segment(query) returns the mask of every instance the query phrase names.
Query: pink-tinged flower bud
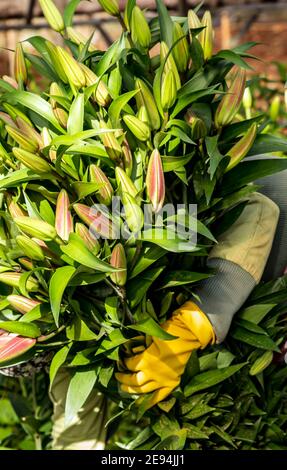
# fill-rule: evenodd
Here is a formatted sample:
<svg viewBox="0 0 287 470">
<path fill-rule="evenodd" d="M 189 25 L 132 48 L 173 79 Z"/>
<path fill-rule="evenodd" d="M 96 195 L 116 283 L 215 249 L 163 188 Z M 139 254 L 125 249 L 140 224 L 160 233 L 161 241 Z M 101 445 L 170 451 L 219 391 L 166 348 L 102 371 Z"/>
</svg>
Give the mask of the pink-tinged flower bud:
<svg viewBox="0 0 287 470">
<path fill-rule="evenodd" d="M 76 223 L 75 230 L 76 234 L 82 239 L 86 246 L 94 255 L 98 254 L 101 248 L 100 244 L 98 240 L 98 239 L 91 235 L 90 231 L 84 224 L 80 223 Z"/>
<path fill-rule="evenodd" d="M 25 269 L 30 271 L 31 270 L 34 268 L 34 264 L 33 263 L 30 259 L 22 257 L 18 259 L 19 262 Z"/>
<path fill-rule="evenodd" d="M 14 71 L 15 79 L 16 79 L 18 83 L 26 83 L 28 78 L 27 66 L 26 63 L 23 48 L 21 43 L 16 44 L 15 56 Z"/>
<path fill-rule="evenodd" d="M 40 134 L 29 124 L 21 117 L 19 115 L 16 119 L 16 123 L 19 130 L 32 141 L 34 142 L 35 146 L 40 147 L 41 147 L 42 143 L 42 140 Z"/>
<path fill-rule="evenodd" d="M 123 286 L 126 284 L 127 276 L 127 263 L 125 251 L 123 245 L 119 242 L 113 249 L 110 261 L 110 263 L 113 267 L 122 269 L 124 270 L 118 272 L 112 273 L 110 277 L 113 282 L 117 285 L 119 286 Z"/>
<path fill-rule="evenodd" d="M 23 149 L 29 152 L 36 152 L 38 149 L 38 143 L 28 137 L 21 131 L 13 126 L 6 125 L 5 128 L 10 137 Z"/>
<path fill-rule="evenodd" d="M 133 165 L 133 158 L 131 150 L 127 140 L 125 139 L 123 142 L 122 147 L 122 151 L 123 155 L 122 160 L 124 169 L 127 175 L 130 177 L 132 173 Z"/>
<path fill-rule="evenodd" d="M 96 196 L 99 202 L 108 206 L 111 204 L 113 195 L 114 193 L 113 188 L 109 180 L 102 170 L 100 170 L 102 169 L 94 164 L 90 166 L 90 177 L 92 182 L 98 183 L 104 185 L 97 191 Z"/>
<path fill-rule="evenodd" d="M 122 149 L 117 139 L 114 134 L 114 133 L 109 132 L 107 133 L 100 134 L 100 137 L 102 142 L 109 157 L 112 161 L 117 162 L 121 161 L 122 155 Z M 100 119 L 100 128 L 103 129 L 108 129 L 109 125 L 104 121 Z"/>
<path fill-rule="evenodd" d="M 7 295 L 7 300 L 12 307 L 14 309 L 22 314 L 28 313 L 31 310 L 41 303 L 40 301 L 33 300 L 20 295 L 9 295 L 8 297 Z"/>
<path fill-rule="evenodd" d="M 257 125 L 255 121 L 250 127 L 240 140 L 227 152 L 227 156 L 229 156 L 230 160 L 226 169 L 226 172 L 230 170 L 238 164 L 239 164 L 242 159 L 246 156 L 253 144 L 255 140 L 257 132 Z"/>
<path fill-rule="evenodd" d="M 17 335 L 5 332 L 1 334 L 0 331 L 0 364 L 10 361 L 22 355 L 34 346 L 36 342 L 36 339 L 30 338 L 25 338 Z"/>
<path fill-rule="evenodd" d="M 75 211 L 82 221 L 88 225 L 91 232 L 91 235 L 96 237 L 98 235 L 106 239 L 114 239 L 114 233 L 113 224 L 111 220 L 105 215 L 101 212 L 95 208 L 92 208 L 80 203 L 75 203 L 73 207 Z"/>
<path fill-rule="evenodd" d="M 57 233 L 62 240 L 68 241 L 70 233 L 73 232 L 73 221 L 71 213 L 69 209 L 70 203 L 68 195 L 65 189 L 62 189 L 59 194 L 57 199 L 56 210 L 55 222 L 55 226 Z"/>
<path fill-rule="evenodd" d="M 5 124 L 10 126 L 16 129 L 17 127 L 14 121 L 9 114 L 6 113 L 1 111 L 0 114 L 0 120 L 4 122 Z"/>
<path fill-rule="evenodd" d="M 10 194 L 6 194 L 6 201 L 9 213 L 13 219 L 17 217 L 26 216 L 28 215 L 26 211 L 23 210 L 19 204 L 15 202 Z"/>
<path fill-rule="evenodd" d="M 22 274 L 23 273 L 11 272 L 2 272 L 4 273 L 0 273 L 0 282 L 1 282 L 12 287 L 19 288 L 20 279 Z M 37 280 L 31 276 L 30 276 L 26 284 L 26 289 L 29 291 L 38 291 L 39 285 Z"/>
<path fill-rule="evenodd" d="M 7 83 L 11 85 L 13 88 L 18 89 L 18 84 L 15 79 L 7 75 L 3 75 L 2 79 Z"/>
<path fill-rule="evenodd" d="M 217 108 L 215 115 L 215 124 L 217 128 L 225 126 L 231 123 L 239 109 L 242 102 L 245 87 L 246 83 L 246 71 L 241 70 L 238 66 L 235 70 L 231 85 L 227 92 L 223 97 L 220 102 Z"/>
<path fill-rule="evenodd" d="M 151 202 L 153 210 L 156 214 L 162 207 L 164 202 L 165 196 L 165 181 L 161 157 L 159 152 L 156 148 L 152 153 L 149 161 L 147 170 L 146 183 L 147 195 Z"/>
</svg>

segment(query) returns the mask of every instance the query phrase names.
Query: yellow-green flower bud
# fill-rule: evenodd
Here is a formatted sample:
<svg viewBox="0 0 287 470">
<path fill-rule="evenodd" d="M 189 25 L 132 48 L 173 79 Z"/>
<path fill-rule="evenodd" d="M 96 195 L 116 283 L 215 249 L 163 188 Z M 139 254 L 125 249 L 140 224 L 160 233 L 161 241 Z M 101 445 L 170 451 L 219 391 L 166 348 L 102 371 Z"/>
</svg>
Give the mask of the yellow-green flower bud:
<svg viewBox="0 0 287 470">
<path fill-rule="evenodd" d="M 184 32 L 182 28 L 179 23 L 174 23 L 173 38 L 173 43 L 176 43 L 172 51 L 173 56 L 177 66 L 178 72 L 184 73 L 188 67 L 189 59 L 189 49 L 187 40 Z"/>
<path fill-rule="evenodd" d="M 114 133 L 110 132 L 105 133 L 99 135 L 103 144 L 107 153 L 111 160 L 115 162 L 119 162 L 121 161 L 122 153 L 122 149 Z M 100 119 L 100 128 L 103 129 L 108 129 L 109 125 L 104 121 Z"/>
<path fill-rule="evenodd" d="M 23 44 L 19 43 L 16 46 L 15 54 L 14 71 L 15 78 L 18 83 L 20 82 L 25 84 L 26 83 L 28 78 L 28 74 L 26 62 L 22 45 Z"/>
<path fill-rule="evenodd" d="M 136 233 L 140 231 L 143 225 L 144 221 L 144 216 L 142 211 L 135 198 L 131 195 L 123 191 L 121 198 L 124 207 L 125 213 L 125 219 L 128 226 L 130 230 L 134 233 Z"/>
<path fill-rule="evenodd" d="M 42 261 L 46 258 L 40 246 L 33 240 L 26 236 L 25 236 L 20 235 L 16 237 L 16 241 L 21 250 L 23 251 L 25 256 L 26 256 L 32 260 L 38 261 Z"/>
<path fill-rule="evenodd" d="M 150 137 L 150 129 L 148 125 L 139 120 L 136 116 L 130 115 L 125 115 L 124 114 L 123 119 L 126 125 L 135 137 L 139 140 L 144 142 L 148 140 Z"/>
<path fill-rule="evenodd" d="M 30 217 L 25 217 L 16 217 L 14 220 L 18 228 L 26 234 L 32 237 L 34 237 L 44 241 L 49 241 L 53 240 L 57 238 L 57 234 L 56 230 L 53 226 L 46 222 L 42 220 Z"/>
<path fill-rule="evenodd" d="M 75 28 L 69 26 L 66 29 L 69 40 L 70 40 L 79 46 L 83 46 L 88 42 L 88 38 L 87 38 L 82 34 L 78 31 L 74 29 Z M 89 53 L 90 52 L 93 52 L 97 50 L 97 48 L 92 44 L 90 44 L 88 48 Z"/>
<path fill-rule="evenodd" d="M 0 282 L 15 288 L 19 288 L 20 282 L 20 280 L 22 273 L 10 272 L 2 272 L 4 273 L 0 273 Z M 32 291 L 34 292 L 38 291 L 39 287 L 38 281 L 34 278 L 31 276 L 27 279 L 26 288 L 28 291 Z"/>
<path fill-rule="evenodd" d="M 82 239 L 88 249 L 96 256 L 99 252 L 101 247 L 99 242 L 96 238 L 91 235 L 90 231 L 84 224 L 80 223 L 76 223 L 75 230 L 76 234 Z"/>
<path fill-rule="evenodd" d="M 130 24 L 131 36 L 134 43 L 144 48 L 148 48 L 150 44 L 151 40 L 151 34 L 150 29 L 144 14 L 140 8 L 136 5 L 132 11 Z"/>
<path fill-rule="evenodd" d="M 86 84 L 86 77 L 80 65 L 66 50 L 59 46 L 57 46 L 57 55 L 64 72 L 68 79 L 70 84 L 77 88 L 83 88 Z"/>
<path fill-rule="evenodd" d="M 16 129 L 15 128 L 8 125 L 5 126 L 7 132 L 14 141 L 19 144 L 20 147 L 30 152 L 36 152 L 38 149 L 38 143 L 33 140 L 26 137 L 20 130 Z"/>
<path fill-rule="evenodd" d="M 181 83 L 180 78 L 176 64 L 172 55 L 173 54 L 168 52 L 170 52 L 168 47 L 166 43 L 165 42 L 161 42 L 160 49 L 160 58 L 161 64 L 165 63 L 164 68 L 163 75 L 164 77 L 168 70 L 172 70 L 176 83 L 176 89 L 179 90 L 181 86 Z"/>
<path fill-rule="evenodd" d="M 103 80 L 99 80 L 99 79 L 95 73 L 86 66 L 84 64 L 80 64 L 80 66 L 85 75 L 86 79 L 86 83 L 88 87 L 89 86 L 93 85 L 98 82 L 97 88 L 93 94 L 93 97 L 98 104 L 103 107 L 105 107 L 109 105 L 111 101 L 111 97 L 107 88 Z"/>
<path fill-rule="evenodd" d="M 26 151 L 26 150 L 14 147 L 12 150 L 15 157 L 28 168 L 32 169 L 35 173 L 39 174 L 43 173 L 47 173 L 51 172 L 51 168 L 48 162 L 39 156 L 30 152 Z"/>
<path fill-rule="evenodd" d="M 117 184 L 118 184 L 119 190 L 121 194 L 124 192 L 129 194 L 135 198 L 137 201 L 138 199 L 138 192 L 133 182 L 127 174 L 122 168 L 118 167 L 116 167 L 115 172 Z"/>
<path fill-rule="evenodd" d="M 275 122 L 278 118 L 280 111 L 280 106 L 281 100 L 279 95 L 277 95 L 272 99 L 269 111 L 269 115 L 271 120 Z"/>
<path fill-rule="evenodd" d="M 232 79 L 231 85 L 227 92 L 223 97 L 220 102 L 217 108 L 215 115 L 215 124 L 217 128 L 219 128 L 230 124 L 238 111 L 242 102 L 246 81 L 246 71 L 241 70 L 238 66 L 237 68 L 236 66 L 234 75 Z"/>
<path fill-rule="evenodd" d="M 65 26 L 63 18 L 60 12 L 53 1 L 54 0 L 39 0 L 40 5 L 42 9 L 44 15 L 47 21 L 53 30 L 57 31 L 58 32 L 62 32 L 65 28 Z"/>
<path fill-rule="evenodd" d="M 58 57 L 57 48 L 53 43 L 47 40 L 46 42 L 45 42 L 52 65 L 54 69 L 61 81 L 65 82 L 63 83 L 68 83 L 68 78 L 60 61 Z"/>
<path fill-rule="evenodd" d="M 199 34 L 198 39 L 202 47 L 203 51 L 204 58 L 205 60 L 209 60 L 212 56 L 213 50 L 213 35 L 214 35 L 212 23 L 212 18 L 210 12 L 211 11 L 206 11 L 204 14 L 201 22 L 203 27 L 205 27 L 203 31 Z"/>
<path fill-rule="evenodd" d="M 252 146 L 255 140 L 257 132 L 257 124 L 253 123 L 248 130 L 243 136 L 226 154 L 231 158 L 225 171 L 227 172 L 237 165 L 247 154 Z"/>
<path fill-rule="evenodd" d="M 120 15 L 120 12 L 118 0 L 98 0 L 98 2 L 104 10 L 105 11 L 112 16 L 116 16 L 116 17 Z"/>
<path fill-rule="evenodd" d="M 163 111 L 166 111 L 173 106 L 175 102 L 177 97 L 177 93 L 176 80 L 173 72 L 170 68 L 165 74 L 163 78 L 161 90 L 161 103 Z"/>
<path fill-rule="evenodd" d="M 160 125 L 160 118 L 155 100 L 152 92 L 146 84 L 142 79 L 137 78 L 135 82 L 136 89 L 141 90 L 135 96 L 136 102 L 139 111 L 142 106 L 144 106 L 148 114 L 149 120 L 150 125 L 153 130 L 159 129 Z"/>
</svg>

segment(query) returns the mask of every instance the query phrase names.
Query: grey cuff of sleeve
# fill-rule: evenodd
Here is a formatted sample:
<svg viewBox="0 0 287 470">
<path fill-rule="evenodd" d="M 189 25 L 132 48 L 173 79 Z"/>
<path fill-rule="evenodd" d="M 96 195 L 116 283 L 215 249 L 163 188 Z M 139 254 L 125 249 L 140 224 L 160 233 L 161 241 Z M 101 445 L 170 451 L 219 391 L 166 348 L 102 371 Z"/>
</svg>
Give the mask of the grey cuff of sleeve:
<svg viewBox="0 0 287 470">
<path fill-rule="evenodd" d="M 212 324 L 216 335 L 217 343 L 223 342 L 228 332 L 234 315 L 242 306 L 256 285 L 254 278 L 246 271 L 236 264 L 230 261 L 217 258 L 212 258 L 207 261 L 207 266 L 216 270 L 216 275 L 201 282 L 200 286 L 196 289 L 195 293 L 199 300 L 195 298 L 192 299 L 198 306 L 208 317 Z"/>
</svg>

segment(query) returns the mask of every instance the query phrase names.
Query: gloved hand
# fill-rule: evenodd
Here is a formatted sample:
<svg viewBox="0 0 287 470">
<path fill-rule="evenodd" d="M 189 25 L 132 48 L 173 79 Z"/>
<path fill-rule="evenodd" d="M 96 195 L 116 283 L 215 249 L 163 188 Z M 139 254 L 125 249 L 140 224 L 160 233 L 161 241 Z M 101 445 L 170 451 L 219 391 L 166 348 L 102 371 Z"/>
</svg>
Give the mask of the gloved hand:
<svg viewBox="0 0 287 470">
<path fill-rule="evenodd" d="M 171 340 L 163 340 L 157 337 L 152 337 L 152 342 L 148 348 L 141 353 L 129 358 L 124 359 L 125 365 L 133 373 L 117 373 L 116 376 L 121 385 L 121 390 L 130 393 L 138 394 L 147 393 L 155 391 L 150 400 L 149 408 L 165 398 L 179 385 L 181 376 L 183 372 L 191 354 L 194 349 L 203 348 L 215 341 L 215 335 L 211 324 L 208 319 L 200 309 L 193 302 L 188 301 L 173 313 L 170 319 L 161 325 L 164 330 L 178 339 Z"/>
</svg>

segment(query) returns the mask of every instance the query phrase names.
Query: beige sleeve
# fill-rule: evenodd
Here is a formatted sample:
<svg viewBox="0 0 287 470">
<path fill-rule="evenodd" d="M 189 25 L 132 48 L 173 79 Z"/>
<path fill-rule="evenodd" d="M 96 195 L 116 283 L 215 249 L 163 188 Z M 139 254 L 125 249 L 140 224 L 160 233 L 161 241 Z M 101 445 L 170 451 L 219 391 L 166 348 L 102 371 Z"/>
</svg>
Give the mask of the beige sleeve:
<svg viewBox="0 0 287 470">
<path fill-rule="evenodd" d="M 55 378 L 50 395 L 54 407 L 52 437 L 53 440 L 52 445 L 53 450 L 102 450 L 105 448 L 106 434 L 105 424 L 108 418 L 108 405 L 107 400 L 102 393 L 96 390 L 92 391 L 85 404 L 71 424 L 65 428 L 64 421 L 65 402 L 70 379 L 70 373 L 64 370 L 60 370 Z"/>
<path fill-rule="evenodd" d="M 253 193 L 249 198 L 249 202 L 245 207 L 241 215 L 233 225 L 219 237 L 218 244 L 214 246 L 210 253 L 209 258 L 218 258 L 230 261 L 238 265 L 249 273 L 255 279 L 256 283 L 259 283 L 265 267 L 272 245 L 279 217 L 279 210 L 277 205 L 269 198 L 259 193 Z"/>
</svg>

